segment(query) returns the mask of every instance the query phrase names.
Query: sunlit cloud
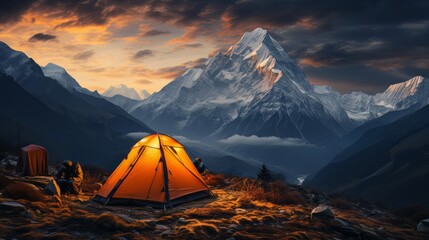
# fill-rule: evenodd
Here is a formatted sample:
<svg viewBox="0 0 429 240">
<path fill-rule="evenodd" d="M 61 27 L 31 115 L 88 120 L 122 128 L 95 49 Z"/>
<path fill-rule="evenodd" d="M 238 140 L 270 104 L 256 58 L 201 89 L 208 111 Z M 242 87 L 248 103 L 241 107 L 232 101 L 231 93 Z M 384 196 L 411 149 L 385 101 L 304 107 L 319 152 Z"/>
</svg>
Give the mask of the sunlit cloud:
<svg viewBox="0 0 429 240">
<path fill-rule="evenodd" d="M 87 50 L 89 51 L 84 51 L 77 54 L 73 56 L 73 60 L 87 60 L 92 57 L 95 53 L 93 50 Z"/>
</svg>

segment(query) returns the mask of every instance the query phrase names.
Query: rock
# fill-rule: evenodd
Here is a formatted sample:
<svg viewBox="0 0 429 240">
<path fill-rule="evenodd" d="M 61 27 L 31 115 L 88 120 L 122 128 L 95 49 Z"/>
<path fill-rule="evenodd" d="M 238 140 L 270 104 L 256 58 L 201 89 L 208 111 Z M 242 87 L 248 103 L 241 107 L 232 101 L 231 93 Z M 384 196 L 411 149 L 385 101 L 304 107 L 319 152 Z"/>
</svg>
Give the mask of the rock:
<svg viewBox="0 0 429 240">
<path fill-rule="evenodd" d="M 38 209 L 36 211 L 35 209 L 35 213 L 38 215 L 41 215 L 42 214 L 40 210 Z"/>
<path fill-rule="evenodd" d="M 22 204 L 15 202 L 4 202 L 0 203 L 0 211 L 3 211 L 9 213 L 18 213 L 26 211 L 26 207 Z"/>
<path fill-rule="evenodd" d="M 347 222 L 341 219 L 335 218 L 334 221 L 345 227 L 348 227 L 350 224 Z"/>
<path fill-rule="evenodd" d="M 165 231 L 160 234 L 162 236 L 166 236 L 174 234 L 173 233 L 173 231 L 169 230 L 167 230 Z"/>
<path fill-rule="evenodd" d="M 170 227 L 169 227 L 165 225 L 158 224 L 156 225 L 155 226 L 156 231 L 157 230 L 161 230 L 165 231 L 166 230 L 170 230 Z"/>
<path fill-rule="evenodd" d="M 137 220 L 135 219 L 123 214 L 117 214 L 117 216 L 121 218 L 125 221 L 129 223 L 131 223 Z"/>
<path fill-rule="evenodd" d="M 186 223 L 186 219 L 182 217 L 178 219 L 177 223 Z"/>
<path fill-rule="evenodd" d="M 235 211 L 238 213 L 244 213 L 248 210 L 240 208 L 236 208 Z"/>
<path fill-rule="evenodd" d="M 311 212 L 311 220 L 315 217 L 327 218 L 332 219 L 335 217 L 330 207 L 326 205 L 319 205 L 318 207 L 314 208 Z"/>
<path fill-rule="evenodd" d="M 422 232 L 429 233 L 429 218 L 427 219 L 421 220 L 417 226 L 417 230 L 418 232 Z"/>
<path fill-rule="evenodd" d="M 235 229 L 239 227 L 238 226 L 237 224 L 229 224 L 228 227 L 229 228 Z"/>
</svg>

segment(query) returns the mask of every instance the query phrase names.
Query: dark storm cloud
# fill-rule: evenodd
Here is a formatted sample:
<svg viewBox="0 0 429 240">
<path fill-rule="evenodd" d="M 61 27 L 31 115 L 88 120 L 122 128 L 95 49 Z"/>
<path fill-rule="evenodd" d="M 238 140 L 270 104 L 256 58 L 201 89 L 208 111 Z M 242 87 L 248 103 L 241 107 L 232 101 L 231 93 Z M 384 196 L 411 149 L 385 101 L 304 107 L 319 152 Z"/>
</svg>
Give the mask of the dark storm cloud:
<svg viewBox="0 0 429 240">
<path fill-rule="evenodd" d="M 30 38 L 29 37 L 29 42 L 36 42 L 40 41 L 44 42 L 52 40 L 55 40 L 56 38 L 56 36 L 54 35 L 46 34 L 42 33 L 38 33 L 34 35 Z"/>
<path fill-rule="evenodd" d="M 92 57 L 95 53 L 93 50 L 87 50 L 89 51 L 84 51 L 79 53 L 74 56 L 73 55 L 73 60 L 87 60 Z"/>
<path fill-rule="evenodd" d="M 352 82 L 364 89 L 372 88 L 379 89 L 381 85 L 419 74 L 427 74 L 429 49 L 428 37 L 429 33 L 429 1 L 423 0 L 404 1 L 400 0 L 329 0 L 321 1 L 299 0 L 246 0 L 223 0 L 215 1 L 211 0 L 189 1 L 169 0 L 161 1 L 149 0 L 145 1 L 131 0 L 124 1 L 116 0 L 82 0 L 78 1 L 55 0 L 11 1 L 1 6 L 0 14 L 0 24 L 18 21 L 26 11 L 44 12 L 47 17 L 67 19 L 57 27 L 93 25 L 102 25 L 108 23 L 113 17 L 136 12 L 144 18 L 150 18 L 159 22 L 173 24 L 180 27 L 185 27 L 185 32 L 178 43 L 185 44 L 193 41 L 200 36 L 215 39 L 218 48 L 224 48 L 243 33 L 257 27 L 267 28 L 272 34 L 301 65 L 318 71 L 308 70 L 310 79 L 315 79 L 326 70 L 331 70 L 330 79 L 344 83 Z M 345 75 L 334 72 L 342 72 L 342 68 L 354 73 L 358 70 L 366 69 L 364 77 L 371 80 L 341 80 Z M 162 31 L 153 29 L 146 32 L 143 36 L 153 36 L 164 34 Z"/>
<path fill-rule="evenodd" d="M 143 37 L 150 37 L 169 34 L 172 32 L 168 31 L 153 29 L 152 29 L 147 31 L 142 34 Z"/>
<path fill-rule="evenodd" d="M 24 0 L 20 1 L 5 1 L 1 3 L 0 12 L 0 24 L 12 23 L 20 20 L 22 15 L 23 14 L 31 7 L 34 1 L 35 0 Z"/>
<path fill-rule="evenodd" d="M 133 55 L 132 59 L 136 60 L 143 59 L 154 56 L 154 52 L 152 50 L 148 49 L 144 49 L 139 51 Z"/>
</svg>

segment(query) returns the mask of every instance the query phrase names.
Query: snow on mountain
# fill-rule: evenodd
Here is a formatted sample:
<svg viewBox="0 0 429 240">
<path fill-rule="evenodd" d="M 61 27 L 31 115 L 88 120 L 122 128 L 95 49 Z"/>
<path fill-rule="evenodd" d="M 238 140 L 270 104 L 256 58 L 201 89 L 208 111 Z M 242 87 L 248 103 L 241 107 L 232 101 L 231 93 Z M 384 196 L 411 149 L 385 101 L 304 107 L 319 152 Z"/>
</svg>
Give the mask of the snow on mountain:
<svg viewBox="0 0 429 240">
<path fill-rule="evenodd" d="M 101 94 L 104 96 L 109 97 L 113 97 L 113 96 L 118 94 L 128 98 L 130 99 L 139 100 L 143 100 L 134 88 L 130 88 L 123 84 L 121 84 L 116 86 L 111 86 Z"/>
<path fill-rule="evenodd" d="M 429 104 L 429 80 L 420 76 L 416 76 L 406 81 L 388 86 L 386 91 L 374 95 L 370 95 L 362 92 L 353 92 L 342 95 L 328 86 L 313 86 L 315 91 L 316 92 L 321 95 L 335 97 L 340 105 L 346 112 L 349 118 L 360 124 L 366 121 L 377 118 L 389 112 L 402 110 L 412 108 L 418 109 L 428 104 Z"/>
<path fill-rule="evenodd" d="M 346 113 L 335 99 L 321 97 L 315 92 L 302 71 L 275 39 L 264 29 L 258 28 L 251 32 L 245 33 L 238 43 L 230 47 L 226 54 L 218 53 L 209 59 L 203 68 L 194 68 L 189 70 L 143 102 L 130 113 L 140 119 L 145 118 L 146 122 L 154 128 L 172 134 L 179 134 L 192 137 L 203 138 L 209 136 L 216 139 L 237 135 L 244 135 L 271 136 L 300 138 L 310 142 L 324 143 L 332 141 L 349 129 L 352 124 Z"/>
<path fill-rule="evenodd" d="M 53 63 L 49 63 L 45 66 L 41 68 L 45 76 L 56 80 L 63 86 L 68 89 L 70 89 L 81 88 L 81 87 L 77 81 L 72 77 L 68 74 L 66 70 L 60 66 Z"/>
<path fill-rule="evenodd" d="M 429 80 L 424 78 L 421 76 L 416 76 L 404 82 L 390 85 L 386 91 L 380 94 L 375 95 L 374 98 L 375 104 L 378 105 L 383 106 L 389 109 L 397 110 L 401 110 L 409 107 L 416 104 L 421 105 L 421 104 L 425 105 L 428 104 L 429 98 Z"/>
</svg>

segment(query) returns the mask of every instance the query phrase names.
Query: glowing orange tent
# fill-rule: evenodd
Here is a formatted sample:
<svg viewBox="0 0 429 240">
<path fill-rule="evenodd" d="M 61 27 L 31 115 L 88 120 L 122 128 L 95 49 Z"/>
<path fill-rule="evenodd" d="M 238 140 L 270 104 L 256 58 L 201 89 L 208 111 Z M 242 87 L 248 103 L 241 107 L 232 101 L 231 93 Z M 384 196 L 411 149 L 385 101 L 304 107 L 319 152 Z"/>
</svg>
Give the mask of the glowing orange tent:
<svg viewBox="0 0 429 240">
<path fill-rule="evenodd" d="M 21 172 L 25 175 L 28 176 L 45 175 L 49 175 L 48 170 L 48 155 L 46 149 L 37 145 L 31 144 L 21 148 L 20 156 L 18 160 L 17 167 L 17 172 Z"/>
<path fill-rule="evenodd" d="M 190 201 L 211 195 L 209 189 L 186 152 L 183 145 L 174 139 L 166 135 L 160 134 L 153 134 L 144 138 L 135 144 L 125 158 L 107 180 L 98 192 L 94 200 L 104 204 L 128 204 L 147 205 L 165 208 L 177 204 Z"/>
</svg>

